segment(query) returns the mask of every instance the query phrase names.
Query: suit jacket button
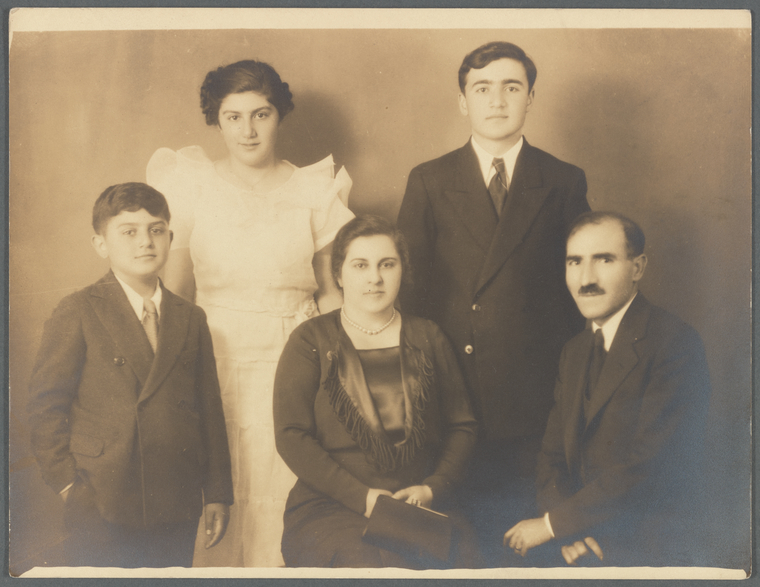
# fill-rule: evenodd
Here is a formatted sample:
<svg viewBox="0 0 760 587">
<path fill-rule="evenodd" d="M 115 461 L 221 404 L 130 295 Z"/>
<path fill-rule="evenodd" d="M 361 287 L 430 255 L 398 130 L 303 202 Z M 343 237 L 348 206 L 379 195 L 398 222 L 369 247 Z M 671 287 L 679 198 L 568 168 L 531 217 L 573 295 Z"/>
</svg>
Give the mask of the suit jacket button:
<svg viewBox="0 0 760 587">
<path fill-rule="evenodd" d="M 472 354 L 474 350 L 472 345 L 466 345 L 464 349 L 465 353 L 468 354 Z"/>
<path fill-rule="evenodd" d="M 113 360 L 114 364 L 118 366 L 120 366 L 124 365 L 126 361 L 124 357 L 115 357 Z"/>
<path fill-rule="evenodd" d="M 473 311 L 477 312 L 481 311 L 482 308 L 481 307 L 479 304 L 473 304 L 472 309 Z"/>
</svg>

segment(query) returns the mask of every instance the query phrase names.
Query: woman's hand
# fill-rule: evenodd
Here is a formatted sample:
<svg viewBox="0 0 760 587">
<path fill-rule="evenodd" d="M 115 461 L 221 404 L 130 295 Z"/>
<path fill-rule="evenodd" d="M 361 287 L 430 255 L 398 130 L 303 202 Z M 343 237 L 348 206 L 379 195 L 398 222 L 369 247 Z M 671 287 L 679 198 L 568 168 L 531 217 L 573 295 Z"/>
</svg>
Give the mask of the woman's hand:
<svg viewBox="0 0 760 587">
<path fill-rule="evenodd" d="M 376 502 L 379 495 L 386 495 L 392 497 L 391 492 L 386 490 L 370 488 L 368 491 L 366 498 L 366 509 L 364 515 L 368 518 L 370 517 L 373 510 Z"/>
<path fill-rule="evenodd" d="M 426 508 L 430 508 L 433 500 L 433 493 L 431 488 L 426 485 L 415 485 L 397 491 L 392 497 L 395 499 L 405 501 L 413 505 L 418 505 Z"/>
</svg>

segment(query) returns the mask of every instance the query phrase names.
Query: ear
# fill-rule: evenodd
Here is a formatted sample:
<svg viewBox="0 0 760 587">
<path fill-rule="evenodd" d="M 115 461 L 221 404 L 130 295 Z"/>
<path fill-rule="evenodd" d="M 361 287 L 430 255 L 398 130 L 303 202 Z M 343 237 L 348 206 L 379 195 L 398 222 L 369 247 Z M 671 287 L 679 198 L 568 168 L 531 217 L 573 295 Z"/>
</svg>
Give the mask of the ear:
<svg viewBox="0 0 760 587">
<path fill-rule="evenodd" d="M 633 259 L 634 272 L 633 275 L 633 281 L 636 283 L 643 277 L 647 263 L 647 258 L 645 254 L 642 254 L 637 257 Z"/>
<path fill-rule="evenodd" d="M 465 116 L 468 116 L 468 112 L 466 100 L 465 96 L 463 93 L 459 93 L 458 96 L 458 100 L 460 112 Z"/>
<path fill-rule="evenodd" d="M 108 252 L 104 237 L 98 234 L 92 235 L 91 241 L 92 245 L 96 252 L 100 257 L 104 259 L 108 258 Z"/>
<path fill-rule="evenodd" d="M 173 240 L 173 231 L 170 230 L 169 233 L 169 238 L 170 244 Z"/>
<path fill-rule="evenodd" d="M 531 89 L 529 93 L 526 105 L 526 111 L 527 113 L 530 109 L 532 105 L 533 101 L 535 97 L 535 89 Z"/>
</svg>

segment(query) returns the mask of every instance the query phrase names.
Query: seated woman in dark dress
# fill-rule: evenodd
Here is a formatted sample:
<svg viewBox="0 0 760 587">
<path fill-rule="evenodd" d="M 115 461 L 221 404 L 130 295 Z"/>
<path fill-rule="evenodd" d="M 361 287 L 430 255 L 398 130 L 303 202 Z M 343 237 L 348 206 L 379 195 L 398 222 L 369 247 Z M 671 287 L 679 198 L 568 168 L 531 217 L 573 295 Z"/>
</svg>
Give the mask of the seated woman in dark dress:
<svg viewBox="0 0 760 587">
<path fill-rule="evenodd" d="M 379 494 L 426 507 L 446 508 L 446 498 L 463 473 L 476 438 L 476 423 L 469 405 L 461 373 L 447 339 L 433 322 L 401 313 L 394 307 L 399 288 L 408 270 L 408 250 L 400 232 L 381 217 L 365 216 L 349 221 L 338 233 L 333 244 L 332 273 L 345 298 L 342 309 L 308 320 L 294 330 L 281 356 L 274 384 L 274 418 L 277 451 L 299 479 L 289 494 L 285 515 L 282 551 L 287 566 L 337 567 L 425 567 L 425 562 L 363 543 L 362 535 Z M 459 537 L 451 560 L 455 566 L 477 566 L 476 554 L 456 513 L 448 512 Z"/>
</svg>

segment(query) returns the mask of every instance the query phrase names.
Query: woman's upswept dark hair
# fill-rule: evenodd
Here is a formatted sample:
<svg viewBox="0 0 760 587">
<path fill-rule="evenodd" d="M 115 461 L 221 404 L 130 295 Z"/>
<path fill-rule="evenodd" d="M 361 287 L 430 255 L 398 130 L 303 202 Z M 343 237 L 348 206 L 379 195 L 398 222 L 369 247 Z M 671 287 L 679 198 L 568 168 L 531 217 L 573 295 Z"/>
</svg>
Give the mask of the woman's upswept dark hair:
<svg viewBox="0 0 760 587">
<path fill-rule="evenodd" d="M 282 81 L 278 73 L 269 64 L 253 60 L 244 60 L 232 64 L 220 67 L 215 70 L 208 72 L 200 89 L 200 103 L 207 125 L 213 126 L 218 124 L 218 116 L 221 103 L 228 95 L 246 92 L 256 92 L 266 97 L 269 102 L 277 109 L 281 121 L 294 107 L 288 84 Z"/>
<path fill-rule="evenodd" d="M 410 286 L 412 279 L 409 252 L 407 243 L 401 231 L 386 219 L 375 215 L 362 215 L 354 218 L 343 226 L 336 235 L 333 244 L 331 259 L 331 271 L 334 282 L 340 288 L 338 281 L 346 256 L 348 248 L 353 241 L 360 237 L 380 235 L 386 235 L 393 241 L 401 262 L 402 272 L 402 283 Z"/>
</svg>

